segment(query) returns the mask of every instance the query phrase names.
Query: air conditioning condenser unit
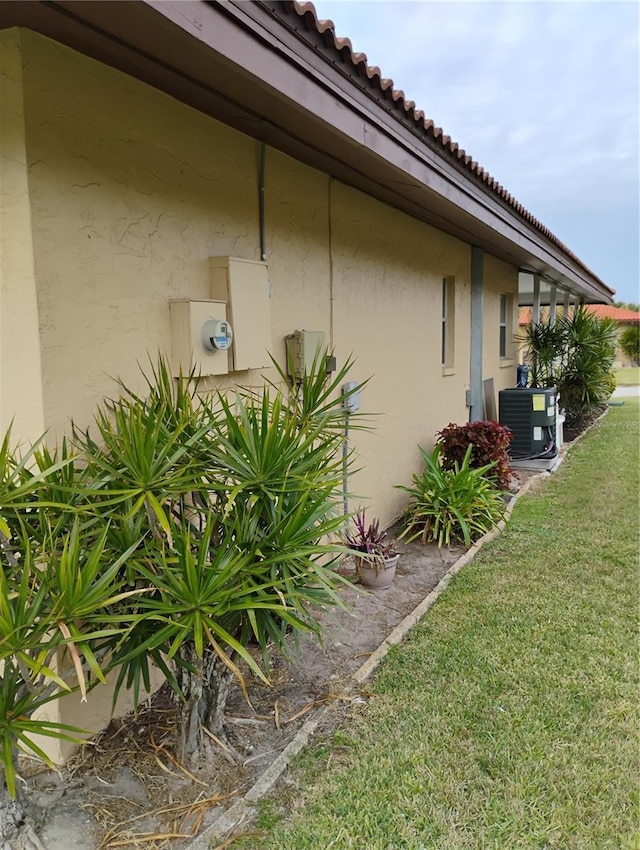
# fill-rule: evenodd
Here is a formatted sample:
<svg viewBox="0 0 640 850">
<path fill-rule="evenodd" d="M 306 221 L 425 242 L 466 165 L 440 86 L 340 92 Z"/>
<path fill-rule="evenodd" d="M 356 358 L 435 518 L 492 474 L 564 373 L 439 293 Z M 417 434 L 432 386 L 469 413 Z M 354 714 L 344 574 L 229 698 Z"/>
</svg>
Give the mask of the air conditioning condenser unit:
<svg viewBox="0 0 640 850">
<path fill-rule="evenodd" d="M 543 457 L 550 457 L 557 453 L 556 438 L 557 403 L 557 391 L 555 387 L 546 388 L 510 388 L 499 391 L 499 422 L 510 429 L 513 435 L 509 450 L 511 459 Z"/>
</svg>

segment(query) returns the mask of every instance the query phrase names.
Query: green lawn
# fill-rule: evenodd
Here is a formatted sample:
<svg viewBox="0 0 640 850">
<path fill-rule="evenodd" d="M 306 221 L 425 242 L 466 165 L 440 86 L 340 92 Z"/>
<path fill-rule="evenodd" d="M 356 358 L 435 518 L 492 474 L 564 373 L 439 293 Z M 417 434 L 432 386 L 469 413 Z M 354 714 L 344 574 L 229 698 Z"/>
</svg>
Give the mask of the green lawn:
<svg viewBox="0 0 640 850">
<path fill-rule="evenodd" d="M 640 367 L 622 367 L 614 370 L 617 387 L 618 386 L 631 386 L 640 385 Z"/>
<path fill-rule="evenodd" d="M 558 473 L 518 503 L 507 530 L 486 548 L 453 582 L 404 645 L 395 648 L 377 673 L 369 703 L 351 716 L 331 740 L 318 741 L 301 757 L 275 795 L 263 804 L 260 834 L 233 845 L 244 850 L 493 850 L 621 850 L 639 847 L 638 652 L 638 404 L 635 400 L 615 409 L 573 449 Z"/>
</svg>

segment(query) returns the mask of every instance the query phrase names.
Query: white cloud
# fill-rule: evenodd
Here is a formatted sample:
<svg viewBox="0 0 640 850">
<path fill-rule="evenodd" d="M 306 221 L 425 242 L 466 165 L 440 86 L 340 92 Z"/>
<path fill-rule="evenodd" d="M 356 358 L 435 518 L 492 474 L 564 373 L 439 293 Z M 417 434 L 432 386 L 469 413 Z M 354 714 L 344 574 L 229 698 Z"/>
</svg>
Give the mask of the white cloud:
<svg viewBox="0 0 640 850">
<path fill-rule="evenodd" d="M 333 18 L 338 35 L 350 37 L 356 50 L 361 51 L 412 100 L 548 227 L 547 217 L 572 229 L 570 218 L 578 208 L 595 216 L 630 215 L 636 222 L 618 244 L 612 228 L 603 229 L 602 244 L 594 239 L 595 223 L 583 245 L 567 244 L 612 285 L 626 290 L 628 299 L 638 299 L 638 125 L 639 121 L 638 46 L 639 11 L 636 2 L 571 2 L 566 0 L 494 2 L 363 2 L 319 2 L 315 3 L 319 16 Z M 628 257 L 625 281 L 608 279 L 608 260 L 623 253 Z"/>
</svg>

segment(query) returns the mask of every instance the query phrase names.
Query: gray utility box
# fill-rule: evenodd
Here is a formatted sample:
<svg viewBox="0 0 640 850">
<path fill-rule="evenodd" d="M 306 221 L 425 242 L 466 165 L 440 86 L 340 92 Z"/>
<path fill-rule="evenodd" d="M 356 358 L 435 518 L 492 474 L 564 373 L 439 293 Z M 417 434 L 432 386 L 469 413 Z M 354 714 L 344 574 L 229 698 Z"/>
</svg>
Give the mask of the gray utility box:
<svg viewBox="0 0 640 850">
<path fill-rule="evenodd" d="M 555 387 L 548 388 L 512 388 L 499 391 L 499 423 L 511 429 L 513 436 L 508 453 L 513 457 L 541 454 L 555 445 L 556 435 L 557 403 L 557 391 Z"/>
</svg>

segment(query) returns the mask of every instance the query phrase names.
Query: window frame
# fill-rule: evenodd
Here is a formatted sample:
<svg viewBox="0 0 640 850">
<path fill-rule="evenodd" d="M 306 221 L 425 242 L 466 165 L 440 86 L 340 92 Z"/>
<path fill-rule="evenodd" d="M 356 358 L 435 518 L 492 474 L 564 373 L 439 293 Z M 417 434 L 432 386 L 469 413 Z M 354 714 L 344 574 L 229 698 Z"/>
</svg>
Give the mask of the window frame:
<svg viewBox="0 0 640 850">
<path fill-rule="evenodd" d="M 449 373 L 454 369 L 455 361 L 455 276 L 443 276 L 441 288 L 441 336 L 440 357 L 442 370 Z"/>
<path fill-rule="evenodd" d="M 501 360 L 507 360 L 512 358 L 512 341 L 510 338 L 512 334 L 513 320 L 513 295 L 510 293 L 501 293 L 499 304 L 499 339 L 498 352 Z"/>
</svg>

